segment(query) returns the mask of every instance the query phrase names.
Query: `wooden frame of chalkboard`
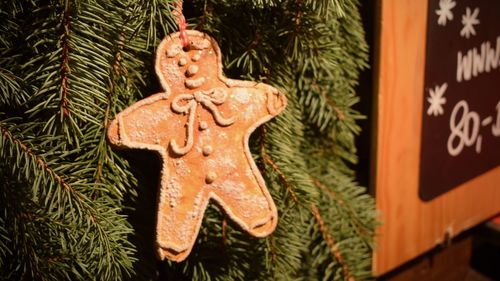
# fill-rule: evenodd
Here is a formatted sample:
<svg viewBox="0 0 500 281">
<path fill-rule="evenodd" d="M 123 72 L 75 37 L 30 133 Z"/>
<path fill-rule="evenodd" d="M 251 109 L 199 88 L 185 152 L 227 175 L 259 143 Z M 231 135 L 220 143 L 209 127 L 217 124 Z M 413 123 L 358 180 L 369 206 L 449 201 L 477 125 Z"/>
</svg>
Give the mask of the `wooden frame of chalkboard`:
<svg viewBox="0 0 500 281">
<path fill-rule="evenodd" d="M 457 82 L 457 67 L 449 67 L 450 72 L 440 78 L 439 73 L 429 76 L 428 49 L 428 22 L 450 24 L 447 32 L 457 32 L 458 37 L 466 25 L 472 25 L 473 33 L 470 26 L 465 28 L 464 35 L 481 37 L 479 41 L 463 40 L 463 46 L 448 47 L 457 62 L 460 50 L 462 59 L 471 51 L 474 57 L 474 47 L 479 55 L 482 47 L 488 41 L 491 47 L 495 45 L 496 32 L 493 39 L 483 37 L 488 26 L 488 19 L 480 17 L 486 14 L 487 7 L 479 7 L 480 12 L 476 13 L 476 6 L 487 0 L 475 1 L 474 5 L 460 3 L 456 0 L 430 0 L 424 1 L 402 0 L 379 0 L 380 12 L 378 17 L 379 35 L 376 53 L 376 81 L 375 124 L 373 188 L 383 224 L 379 227 L 373 267 L 375 275 L 380 275 L 389 271 L 442 243 L 446 240 L 500 212 L 500 166 L 491 163 L 464 177 L 465 172 L 452 165 L 427 179 L 432 183 L 425 183 L 426 191 L 422 191 L 421 172 L 427 168 L 426 162 L 438 167 L 453 158 L 444 159 L 446 154 L 439 156 L 430 152 L 423 158 L 425 143 L 429 138 L 427 123 L 440 120 L 446 143 L 452 131 L 452 125 L 459 124 L 461 119 L 467 119 L 470 127 L 467 131 L 462 127 L 461 134 L 469 136 L 462 139 L 454 136 L 451 144 L 452 154 L 469 153 L 472 158 L 463 162 L 474 167 L 478 149 L 477 144 L 478 136 L 482 135 L 482 153 L 493 155 L 500 149 L 496 144 L 497 139 L 490 130 L 494 130 L 496 108 L 494 104 L 500 95 L 500 61 L 493 80 L 483 66 L 483 72 L 474 76 L 472 67 L 466 83 Z M 489 79 L 488 85 L 482 87 L 483 91 L 488 91 L 489 100 L 482 106 L 466 96 L 472 93 L 453 94 L 483 79 Z M 443 172 L 461 179 L 444 185 L 435 178 Z M 436 61 L 436 68 L 441 67 L 447 61 Z M 474 17 L 480 21 L 481 31 L 475 23 Z M 448 11 L 440 6 L 452 11 L 453 16 L 450 20 Z M 438 54 L 433 60 L 446 59 Z M 442 146 L 438 140 L 433 140 L 436 146 Z M 471 112 L 476 112 L 477 117 L 469 117 Z M 466 80 L 461 68 L 462 81 Z M 448 151 L 446 144 L 441 149 Z M 457 153 L 457 146 L 463 149 Z M 498 19 L 494 29 L 500 24 Z M 453 30 L 452 21 L 457 30 Z"/>
</svg>

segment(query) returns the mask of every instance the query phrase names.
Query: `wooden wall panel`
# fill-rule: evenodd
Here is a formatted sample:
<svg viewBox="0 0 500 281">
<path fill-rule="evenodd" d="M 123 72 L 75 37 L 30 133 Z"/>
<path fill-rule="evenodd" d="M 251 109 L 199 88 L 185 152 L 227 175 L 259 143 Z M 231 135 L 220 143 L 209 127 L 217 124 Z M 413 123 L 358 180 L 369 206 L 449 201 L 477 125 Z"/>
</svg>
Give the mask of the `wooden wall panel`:
<svg viewBox="0 0 500 281">
<path fill-rule="evenodd" d="M 426 27 L 427 1 L 403 0 L 380 0 L 380 29 L 376 68 L 378 72 L 377 77 L 376 142 L 374 166 L 376 171 L 374 179 L 377 207 L 381 214 L 382 225 L 378 230 L 377 247 L 374 258 L 374 274 L 380 275 L 389 271 L 443 242 L 447 235 L 452 237 L 463 231 L 500 212 L 500 166 L 461 185 L 457 188 L 428 202 L 420 201 L 418 194 L 419 160 L 420 156 L 420 138 L 422 119 Z"/>
</svg>

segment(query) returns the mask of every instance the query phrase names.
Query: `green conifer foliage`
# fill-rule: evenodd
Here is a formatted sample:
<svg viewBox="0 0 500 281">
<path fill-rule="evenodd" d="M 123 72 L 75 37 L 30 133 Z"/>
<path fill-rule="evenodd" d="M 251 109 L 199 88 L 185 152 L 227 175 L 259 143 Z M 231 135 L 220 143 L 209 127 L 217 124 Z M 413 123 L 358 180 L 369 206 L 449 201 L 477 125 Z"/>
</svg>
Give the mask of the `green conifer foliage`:
<svg viewBox="0 0 500 281">
<path fill-rule="evenodd" d="M 278 208 L 279 222 L 276 231 L 266 239 L 253 238 L 238 228 L 213 204 L 208 207 L 196 244 L 189 258 L 183 263 L 159 262 L 154 259 L 152 245 L 156 207 L 155 190 L 145 188 L 141 168 L 134 164 L 134 154 L 113 151 L 106 140 L 107 126 L 116 113 L 140 99 L 160 90 L 152 65 L 156 46 L 164 36 L 177 31 L 173 0 L 21 0 L 0 2 L 0 232 L 0 278 L 6 280 L 198 280 L 369 280 L 374 229 L 376 225 L 373 199 L 355 181 L 351 165 L 357 161 L 353 137 L 360 131 L 355 121 L 363 117 L 351 107 L 359 100 L 354 91 L 360 70 L 366 67 L 368 48 L 364 40 L 357 0 L 193 0 L 184 2 L 184 9 L 190 28 L 208 33 L 219 42 L 223 55 L 224 71 L 228 77 L 266 82 L 280 89 L 288 98 L 288 108 L 276 118 L 256 130 L 251 137 L 252 152 Z M 158 162 L 154 155 L 144 155 L 140 163 Z"/>
</svg>

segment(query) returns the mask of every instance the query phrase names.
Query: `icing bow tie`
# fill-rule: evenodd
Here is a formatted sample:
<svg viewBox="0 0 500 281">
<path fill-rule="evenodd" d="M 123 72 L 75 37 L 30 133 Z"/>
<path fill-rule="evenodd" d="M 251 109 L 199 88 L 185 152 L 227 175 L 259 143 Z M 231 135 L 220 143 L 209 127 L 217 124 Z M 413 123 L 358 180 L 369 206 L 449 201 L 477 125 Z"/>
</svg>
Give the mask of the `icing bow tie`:
<svg viewBox="0 0 500 281">
<path fill-rule="evenodd" d="M 172 100 L 171 107 L 175 113 L 184 114 L 188 114 L 187 127 L 187 139 L 184 147 L 179 147 L 175 140 L 170 140 L 170 146 L 173 152 L 180 156 L 187 154 L 191 150 L 193 145 L 194 124 L 195 114 L 199 103 L 202 104 L 212 115 L 216 124 L 223 126 L 227 126 L 231 125 L 235 122 L 234 117 L 227 118 L 223 118 L 217 106 L 223 104 L 227 97 L 227 93 L 223 89 L 217 88 L 206 91 L 197 91 L 191 94 L 181 94 L 177 96 Z"/>
</svg>

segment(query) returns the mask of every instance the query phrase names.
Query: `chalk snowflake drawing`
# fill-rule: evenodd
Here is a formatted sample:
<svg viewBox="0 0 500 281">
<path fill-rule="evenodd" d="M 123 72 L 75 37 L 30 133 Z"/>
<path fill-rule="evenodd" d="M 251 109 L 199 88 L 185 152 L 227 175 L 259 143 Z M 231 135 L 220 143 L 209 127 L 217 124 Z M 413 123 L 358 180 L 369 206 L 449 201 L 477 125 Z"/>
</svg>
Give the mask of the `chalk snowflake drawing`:
<svg viewBox="0 0 500 281">
<path fill-rule="evenodd" d="M 451 10 L 456 6 L 456 2 L 452 0 L 440 0 L 439 3 L 439 9 L 435 11 L 438 16 L 438 21 L 437 21 L 439 25 L 445 26 L 447 22 L 453 20 L 453 14 Z"/>
<path fill-rule="evenodd" d="M 444 94 L 448 86 L 446 82 L 440 86 L 435 86 L 434 89 L 430 89 L 429 92 L 429 97 L 427 97 L 427 101 L 430 103 L 429 107 L 427 111 L 427 115 L 432 116 L 432 115 L 436 116 L 441 115 L 445 112 L 442 106 L 446 103 L 446 99 L 444 96 Z"/>
<path fill-rule="evenodd" d="M 460 35 L 468 39 L 471 35 L 475 35 L 476 34 L 475 30 L 474 25 L 478 25 L 480 22 L 478 18 L 477 19 L 479 12 L 479 8 L 476 7 L 472 13 L 471 10 L 468 6 L 466 9 L 466 13 L 462 16 L 462 21 L 463 27 L 460 32 Z"/>
</svg>

